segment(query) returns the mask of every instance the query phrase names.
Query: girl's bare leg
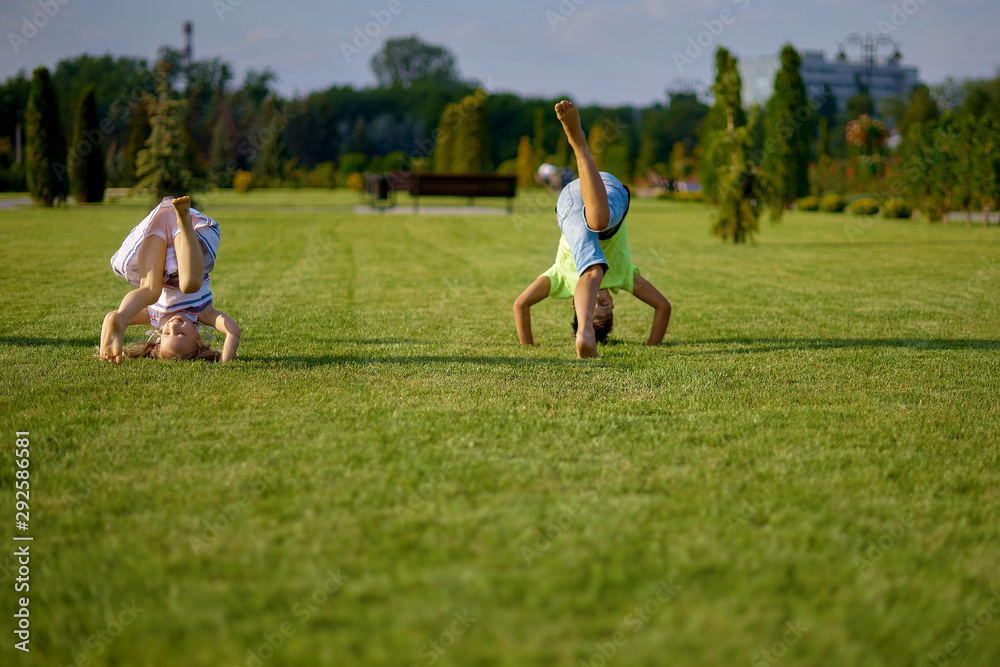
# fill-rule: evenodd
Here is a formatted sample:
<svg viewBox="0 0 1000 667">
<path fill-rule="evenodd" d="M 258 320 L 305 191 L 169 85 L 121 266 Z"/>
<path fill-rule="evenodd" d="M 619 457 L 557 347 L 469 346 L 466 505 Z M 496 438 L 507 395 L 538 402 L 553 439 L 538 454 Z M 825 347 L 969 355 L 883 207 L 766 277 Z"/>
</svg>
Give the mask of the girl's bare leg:
<svg viewBox="0 0 1000 667">
<path fill-rule="evenodd" d="M 577 108 L 571 102 L 564 100 L 555 105 L 556 115 L 562 124 L 570 145 L 576 155 L 581 191 L 585 207 L 585 213 L 588 227 L 595 231 L 602 231 L 608 227 L 610 220 L 610 213 L 607 192 L 595 162 L 587 144 Z"/>
<path fill-rule="evenodd" d="M 190 213 L 190 196 L 183 196 L 172 200 L 172 205 L 175 211 L 179 232 L 174 238 L 174 246 L 177 259 L 180 290 L 185 293 L 195 293 L 202 287 L 204 276 L 204 253 L 202 245 L 194 230 Z"/>
<path fill-rule="evenodd" d="M 140 286 L 126 294 L 116 311 L 112 311 L 107 314 L 102 326 L 100 358 L 115 363 L 122 363 L 122 352 L 125 329 L 141 311 L 157 301 L 162 291 L 162 282 L 167 249 L 166 242 L 158 236 L 150 235 L 143 240 L 137 258 L 137 266 L 140 277 Z"/>
</svg>

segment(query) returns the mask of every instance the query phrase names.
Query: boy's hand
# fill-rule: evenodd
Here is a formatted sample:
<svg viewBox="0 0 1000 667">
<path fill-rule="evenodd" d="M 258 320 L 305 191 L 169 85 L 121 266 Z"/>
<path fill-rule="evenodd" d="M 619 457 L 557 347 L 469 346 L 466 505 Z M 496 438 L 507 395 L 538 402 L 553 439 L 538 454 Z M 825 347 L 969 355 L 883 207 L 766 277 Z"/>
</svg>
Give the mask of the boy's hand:
<svg viewBox="0 0 1000 667">
<path fill-rule="evenodd" d="M 531 328 L 530 311 L 531 306 L 547 298 L 550 290 L 550 279 L 546 276 L 540 276 L 518 296 L 513 305 L 514 318 L 520 344 L 525 345 L 534 345 Z"/>
<path fill-rule="evenodd" d="M 671 312 L 671 306 L 668 300 L 648 281 L 636 272 L 634 279 L 633 293 L 635 297 L 654 308 L 654 317 L 650 335 L 647 341 L 647 345 L 659 345 L 662 341 L 669 324 Z"/>
</svg>

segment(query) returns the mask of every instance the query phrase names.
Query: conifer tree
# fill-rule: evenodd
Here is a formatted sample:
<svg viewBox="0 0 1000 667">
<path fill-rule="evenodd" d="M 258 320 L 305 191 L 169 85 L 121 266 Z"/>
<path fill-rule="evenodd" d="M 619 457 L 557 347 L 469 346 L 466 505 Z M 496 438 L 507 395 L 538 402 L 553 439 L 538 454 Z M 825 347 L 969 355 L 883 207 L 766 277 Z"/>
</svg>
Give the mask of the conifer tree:
<svg viewBox="0 0 1000 667">
<path fill-rule="evenodd" d="M 187 138 L 185 124 L 186 102 L 175 99 L 169 84 L 170 65 L 162 61 L 157 64 L 156 81 L 156 97 L 151 103 L 150 125 L 151 131 L 144 148 L 137 156 L 137 181 L 134 190 L 147 189 L 157 200 L 169 195 L 191 194 L 201 189 L 190 171 L 186 166 Z"/>
<path fill-rule="evenodd" d="M 764 126 L 765 135 L 763 171 L 769 184 L 769 198 L 768 205 L 773 219 L 779 218 L 786 207 L 799 198 L 809 194 L 808 167 L 813 129 L 813 113 L 800 72 L 801 57 L 791 44 L 786 44 L 781 53 L 781 67 L 775 76 L 774 93 L 768 102 Z"/>
<path fill-rule="evenodd" d="M 726 49 L 721 47 L 717 50 L 715 68 L 716 76 L 713 88 L 715 100 L 705 120 L 703 135 L 704 154 L 700 163 L 701 181 L 706 197 L 713 201 L 718 201 L 718 177 L 720 169 L 728 168 L 731 163 L 730 156 L 724 146 L 731 146 L 730 132 L 746 125 L 746 115 L 742 106 L 742 83 L 738 68 L 738 60 Z"/>
<path fill-rule="evenodd" d="M 123 155 L 123 173 L 121 182 L 122 186 L 133 187 L 137 181 L 137 156 L 143 149 L 151 131 L 150 124 L 149 97 L 145 96 L 134 105 L 131 110 L 127 130 L 127 137 Z"/>
<path fill-rule="evenodd" d="M 725 132 L 716 139 L 721 154 L 729 155 L 730 164 L 720 168 L 718 178 L 719 208 L 712 232 L 723 239 L 732 239 L 734 243 L 746 243 L 758 230 L 761 207 L 766 194 L 763 187 L 762 168 L 749 159 L 754 143 L 754 137 L 759 121 L 759 112 L 755 106 L 746 125 L 737 128 L 731 119 Z M 730 111 L 730 119 L 736 114 Z"/>
<path fill-rule="evenodd" d="M 535 160 L 531 139 L 526 136 L 522 136 L 520 140 L 518 148 L 516 169 L 517 183 L 518 188 L 526 188 L 534 185 L 534 177 L 537 169 L 534 164 Z"/>
<path fill-rule="evenodd" d="M 56 99 L 49 71 L 44 67 L 38 67 L 33 73 L 25 115 L 27 140 L 26 151 L 26 176 L 30 194 L 38 203 L 50 208 L 58 198 L 64 198 L 68 193 L 68 181 L 65 166 L 67 155 L 65 140 L 60 124 Z"/>
<path fill-rule="evenodd" d="M 972 186 L 974 200 L 982 210 L 984 225 L 988 227 L 991 211 L 996 209 L 1000 200 L 1000 131 L 991 116 L 982 116 L 977 123 L 973 155 Z"/>
<path fill-rule="evenodd" d="M 445 173 L 451 172 L 454 158 L 455 143 L 458 123 L 459 108 L 458 104 L 448 104 L 444 109 L 440 118 L 435 141 L 433 156 L 434 172 Z"/>
<path fill-rule="evenodd" d="M 232 187 L 235 171 L 234 144 L 224 121 L 221 117 L 213 126 L 209 175 L 210 181 L 215 187 L 224 188 Z"/>
<path fill-rule="evenodd" d="M 95 86 L 91 84 L 84 90 L 79 102 L 76 115 L 69 159 L 69 171 L 71 190 L 76 200 L 81 203 L 97 203 L 103 201 L 106 182 L 106 174 L 102 144 L 102 134 L 100 130 L 96 103 Z"/>
<path fill-rule="evenodd" d="M 481 89 L 463 99 L 459 106 L 457 128 L 452 169 L 453 173 L 488 173 L 492 171 L 489 119 L 487 109 L 487 94 Z"/>
<path fill-rule="evenodd" d="M 594 123 L 591 128 L 587 138 L 587 144 L 598 170 L 605 171 L 604 161 L 606 146 L 603 129 L 599 123 Z"/>
</svg>

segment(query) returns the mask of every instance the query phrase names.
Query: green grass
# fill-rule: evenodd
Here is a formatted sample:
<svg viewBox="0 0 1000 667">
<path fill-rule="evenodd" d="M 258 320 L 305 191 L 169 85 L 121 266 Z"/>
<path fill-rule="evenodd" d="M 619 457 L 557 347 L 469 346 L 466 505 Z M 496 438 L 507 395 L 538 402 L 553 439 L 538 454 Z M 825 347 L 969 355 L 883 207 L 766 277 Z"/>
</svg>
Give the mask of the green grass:
<svg viewBox="0 0 1000 667">
<path fill-rule="evenodd" d="M 952 648 L 951 665 L 1000 665 L 1000 617 L 990 610 L 1000 550 L 1000 231 L 803 213 L 764 227 L 756 245 L 734 246 L 709 237 L 710 208 L 636 200 L 628 217 L 633 260 L 671 300 L 675 313 L 664 346 L 644 347 L 651 311 L 625 293 L 616 298 L 616 330 L 596 363 L 574 360 L 568 302 L 546 302 L 533 309 L 537 348 L 517 346 L 510 309 L 514 297 L 553 261 L 558 234 L 547 194 L 519 199 L 520 229 L 506 216 L 356 215 L 348 192 L 259 192 L 211 196 L 203 208 L 222 223 L 223 241 L 212 284 L 217 306 L 238 320 L 245 332 L 237 361 L 225 366 L 140 360 L 115 368 L 93 359 L 101 318 L 127 291 L 107 260 L 146 207 L 129 199 L 102 207 L 0 211 L 0 386 L 3 540 L 13 544 L 14 431 L 31 432 L 31 657 L 13 658 L 11 549 L 2 560 L 3 664 L 69 665 L 80 656 L 107 665 L 253 665 L 267 635 L 281 645 L 267 665 L 599 665 L 601 645 L 617 665 L 923 665 Z M 132 601 L 144 610 L 122 630 L 113 619 Z M 328 596 L 322 583 L 339 570 L 348 580 Z M 654 598 L 661 581 L 680 587 L 662 604 Z"/>
</svg>

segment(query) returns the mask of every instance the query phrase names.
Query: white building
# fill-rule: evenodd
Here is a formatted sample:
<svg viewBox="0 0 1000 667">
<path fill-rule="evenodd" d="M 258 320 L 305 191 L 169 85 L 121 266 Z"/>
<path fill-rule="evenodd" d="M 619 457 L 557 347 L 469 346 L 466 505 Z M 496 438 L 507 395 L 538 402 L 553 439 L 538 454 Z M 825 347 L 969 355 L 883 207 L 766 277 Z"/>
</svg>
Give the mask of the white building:
<svg viewBox="0 0 1000 667">
<path fill-rule="evenodd" d="M 859 92 L 859 84 L 863 87 L 867 84 L 868 71 L 865 61 L 849 60 L 841 56 L 834 60 L 827 60 L 823 51 L 805 50 L 802 54 L 801 74 L 809 97 L 817 103 L 823 95 L 824 84 L 828 84 L 836 99 L 838 110 L 843 112 L 849 99 Z M 871 86 L 876 110 L 880 100 L 889 97 L 906 98 L 918 83 L 918 71 L 917 67 L 900 65 L 899 56 L 875 60 L 871 73 Z M 739 63 L 740 71 L 744 86 L 744 103 L 748 105 L 754 102 L 765 104 L 772 94 L 775 76 L 780 67 L 780 55 L 742 58 Z"/>
</svg>

